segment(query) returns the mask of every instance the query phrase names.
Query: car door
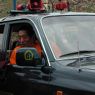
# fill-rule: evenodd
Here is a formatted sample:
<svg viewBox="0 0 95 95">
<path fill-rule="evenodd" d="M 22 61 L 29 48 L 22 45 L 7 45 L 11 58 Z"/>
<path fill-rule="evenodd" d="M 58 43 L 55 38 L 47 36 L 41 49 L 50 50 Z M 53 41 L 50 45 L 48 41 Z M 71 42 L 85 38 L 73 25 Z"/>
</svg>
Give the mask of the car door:
<svg viewBox="0 0 95 95">
<path fill-rule="evenodd" d="M 47 94 L 45 95 L 49 95 L 50 91 L 49 85 L 48 82 L 50 81 L 51 77 L 50 78 L 50 73 L 43 72 L 42 68 L 46 65 L 48 65 L 46 62 L 44 65 L 30 66 L 24 66 L 14 65 L 10 65 L 10 61 L 7 65 L 7 71 L 6 80 L 5 87 L 7 91 L 7 92 L 11 92 L 14 95 L 27 95 L 25 94 L 29 95 L 33 94 L 34 95 L 38 95 L 40 93 L 42 95 Z M 6 47 L 7 47 L 7 51 L 9 51 L 8 59 L 9 57 L 10 59 L 11 52 L 13 48 L 12 49 L 12 45 L 13 45 L 15 41 L 17 41 L 18 36 L 17 33 L 17 28 L 21 25 L 26 24 L 30 25 L 33 29 L 35 28 L 34 25 L 30 24 L 32 23 L 26 20 L 21 20 L 19 21 L 14 21 L 7 23 L 9 24 L 9 28 L 8 32 L 9 34 L 8 38 L 7 36 L 8 40 L 7 39 L 8 43 Z M 22 59 L 22 63 L 23 65 L 23 61 Z M 36 33 L 35 33 L 36 35 L 38 34 Z"/>
<path fill-rule="evenodd" d="M 7 77 L 6 76 L 7 70 L 6 65 L 8 61 L 7 58 L 7 48 L 8 38 L 7 40 L 8 36 L 8 32 L 9 26 L 7 22 L 4 22 L 0 23 L 0 95 L 5 94 L 5 95 L 10 94 L 8 95 L 12 94 L 4 90 L 5 88 L 6 90 L 5 86 Z"/>
</svg>

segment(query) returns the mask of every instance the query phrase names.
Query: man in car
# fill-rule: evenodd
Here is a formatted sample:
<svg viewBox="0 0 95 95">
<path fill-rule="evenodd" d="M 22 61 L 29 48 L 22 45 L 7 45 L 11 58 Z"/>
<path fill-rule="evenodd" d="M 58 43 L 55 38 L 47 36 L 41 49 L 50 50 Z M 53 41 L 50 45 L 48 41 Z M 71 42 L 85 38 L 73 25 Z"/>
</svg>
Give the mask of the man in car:
<svg viewBox="0 0 95 95">
<path fill-rule="evenodd" d="M 16 64 L 16 54 L 17 50 L 23 47 L 31 47 L 36 48 L 40 56 L 41 56 L 42 52 L 42 49 L 40 44 L 36 39 L 34 42 L 33 36 L 36 34 L 33 33 L 34 31 L 30 29 L 30 27 L 23 26 L 19 28 L 18 33 L 19 38 L 18 41 L 19 45 L 15 47 L 11 54 L 10 59 L 10 64 L 13 64 L 11 65 Z"/>
</svg>

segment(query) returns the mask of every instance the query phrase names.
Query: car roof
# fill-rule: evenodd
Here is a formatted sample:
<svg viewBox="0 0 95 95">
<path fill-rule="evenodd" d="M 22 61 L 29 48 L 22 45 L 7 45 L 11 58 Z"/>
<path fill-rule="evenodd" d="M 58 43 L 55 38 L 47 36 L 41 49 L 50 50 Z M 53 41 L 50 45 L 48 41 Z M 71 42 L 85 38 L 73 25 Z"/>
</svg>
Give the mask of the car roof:
<svg viewBox="0 0 95 95">
<path fill-rule="evenodd" d="M 26 19 L 31 19 L 29 18 L 34 19 L 40 19 L 44 17 L 53 16 L 57 16 L 62 15 L 66 16 L 65 15 L 69 16 L 70 14 L 71 16 L 76 15 L 77 16 L 78 15 L 82 16 L 80 15 L 84 15 L 87 16 L 85 15 L 90 16 L 95 16 L 95 13 L 81 12 L 55 12 L 51 13 L 46 13 L 32 14 L 23 14 L 15 15 L 11 15 L 6 17 L 0 18 L 0 22 L 13 20 Z"/>
</svg>

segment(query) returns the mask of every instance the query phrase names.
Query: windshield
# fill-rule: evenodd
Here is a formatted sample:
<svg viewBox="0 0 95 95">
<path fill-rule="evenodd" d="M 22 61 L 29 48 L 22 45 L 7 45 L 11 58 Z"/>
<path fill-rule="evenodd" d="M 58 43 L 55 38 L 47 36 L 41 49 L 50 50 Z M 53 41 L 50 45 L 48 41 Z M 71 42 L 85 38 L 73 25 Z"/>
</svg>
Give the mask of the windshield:
<svg viewBox="0 0 95 95">
<path fill-rule="evenodd" d="M 83 51 L 95 51 L 95 16 L 59 16 L 55 17 L 48 17 L 43 19 L 42 22 L 46 37 L 47 37 L 49 44 L 53 52 L 54 56 L 58 59 L 60 58 L 60 56 L 74 52 Z"/>
</svg>

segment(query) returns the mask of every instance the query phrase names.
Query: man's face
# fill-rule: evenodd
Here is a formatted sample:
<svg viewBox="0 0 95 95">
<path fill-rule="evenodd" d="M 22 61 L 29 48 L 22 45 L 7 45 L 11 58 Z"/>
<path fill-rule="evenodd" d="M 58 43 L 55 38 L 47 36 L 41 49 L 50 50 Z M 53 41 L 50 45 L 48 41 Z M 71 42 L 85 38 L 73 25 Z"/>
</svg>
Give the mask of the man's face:
<svg viewBox="0 0 95 95">
<path fill-rule="evenodd" d="M 19 42 L 23 45 L 27 45 L 30 40 L 30 38 L 25 30 L 20 30 L 18 34 L 19 36 Z"/>
</svg>

